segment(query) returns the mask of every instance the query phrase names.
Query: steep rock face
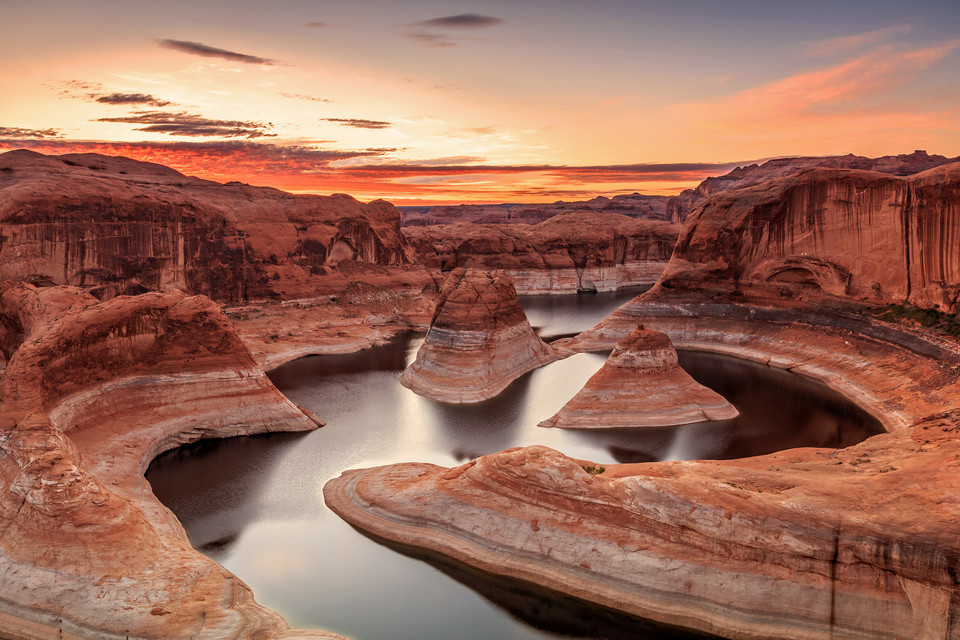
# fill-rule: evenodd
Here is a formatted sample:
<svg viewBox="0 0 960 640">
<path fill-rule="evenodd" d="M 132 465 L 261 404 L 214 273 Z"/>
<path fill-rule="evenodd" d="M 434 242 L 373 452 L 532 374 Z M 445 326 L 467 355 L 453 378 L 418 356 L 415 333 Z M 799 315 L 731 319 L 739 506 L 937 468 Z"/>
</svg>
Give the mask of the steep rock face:
<svg viewBox="0 0 960 640">
<path fill-rule="evenodd" d="M 411 253 L 399 231 L 399 212 L 383 200 L 364 205 L 346 195 L 304 196 L 236 183 L 221 184 L 188 177 L 160 165 L 95 154 L 47 156 L 24 150 L 0 154 L 0 280 L 12 278 L 81 286 L 102 299 L 125 293 L 176 288 L 232 304 L 249 300 L 309 297 L 344 286 L 349 280 L 321 277 L 339 273 L 354 264 L 390 267 L 410 265 Z"/>
<path fill-rule="evenodd" d="M 315 429 L 315 425 L 273 387 L 240 342 L 225 316 L 211 299 L 174 292 L 123 296 L 101 303 L 76 287 L 36 288 L 26 283 L 0 284 L 0 315 L 7 330 L 3 344 L 10 357 L 0 379 L 0 526 L 0 635 L 13 638 L 114 637 L 291 637 L 281 616 L 258 605 L 242 582 L 193 549 L 175 518 L 158 502 L 142 478 L 146 465 L 161 451 L 204 437 Z"/>
<path fill-rule="evenodd" d="M 420 395 L 439 401 L 451 403 L 474 403 L 494 397 L 518 377 L 531 370 L 557 359 L 557 354 L 534 333 L 519 302 L 512 281 L 503 271 L 484 271 L 459 268 L 450 273 L 441 290 L 430 328 L 414 362 L 403 373 L 401 383 Z"/>
<path fill-rule="evenodd" d="M 503 269 L 510 274 L 520 294 L 555 293 L 572 293 L 578 291 L 610 291 L 624 286 L 650 284 L 656 280 L 671 254 L 679 228 L 663 222 L 631 219 L 621 215 L 578 211 L 558 215 L 536 225 L 513 224 L 483 225 L 463 223 L 422 227 L 405 227 L 401 230 L 415 250 L 419 262 L 430 268 L 446 271 L 459 267 L 486 269 Z"/>
<path fill-rule="evenodd" d="M 760 165 L 755 164 L 737 168 L 722 176 L 708 178 L 694 189 L 688 189 L 668 200 L 664 218 L 676 224 L 682 224 L 690 212 L 707 198 L 723 191 L 754 186 L 775 179 L 785 177 L 806 169 L 817 167 L 867 170 L 901 176 L 911 175 L 939 166 L 960 161 L 960 157 L 949 158 L 939 155 L 928 155 L 924 150 L 918 150 L 910 154 L 869 158 L 850 154 L 843 156 L 782 158 L 771 160 Z"/>
<path fill-rule="evenodd" d="M 633 218 L 670 221 L 667 209 L 668 196 L 654 196 L 635 193 L 610 197 L 599 196 L 587 201 L 522 204 L 507 203 L 490 205 L 453 205 L 425 207 L 401 207 L 402 226 L 419 226 L 468 222 L 480 224 L 504 224 L 513 223 L 536 224 L 556 215 L 574 211 L 590 210 L 602 213 L 623 215 Z"/>
<path fill-rule="evenodd" d="M 711 198 L 692 213 L 680 236 L 674 255 L 658 285 L 665 290 L 731 292 L 759 289 L 789 298 L 813 298 L 826 294 L 877 303 L 906 302 L 956 313 L 960 278 L 960 162 L 904 178 L 874 172 L 817 168 L 749 188 L 725 192 Z"/>
<path fill-rule="evenodd" d="M 668 426 L 711 420 L 728 420 L 739 415 L 738 411 L 719 394 L 698 383 L 679 366 L 676 350 L 667 334 L 639 326 L 619 342 L 602 368 L 590 378 L 582 390 L 555 415 L 538 426 L 574 429 L 593 428 L 622 428 Z"/>
</svg>

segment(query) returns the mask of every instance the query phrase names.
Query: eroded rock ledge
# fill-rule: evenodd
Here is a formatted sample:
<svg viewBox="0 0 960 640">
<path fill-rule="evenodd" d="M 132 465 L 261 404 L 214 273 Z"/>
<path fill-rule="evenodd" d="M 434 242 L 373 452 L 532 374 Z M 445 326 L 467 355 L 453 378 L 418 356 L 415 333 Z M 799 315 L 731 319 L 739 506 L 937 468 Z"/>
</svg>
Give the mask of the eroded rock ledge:
<svg viewBox="0 0 960 640">
<path fill-rule="evenodd" d="M 475 403 L 494 397 L 521 375 L 557 359 L 559 355 L 538 337 L 530 325 L 520 304 L 511 279 L 502 270 L 485 271 L 459 268 L 450 273 L 441 290 L 430 328 L 414 362 L 402 374 L 401 383 L 418 394 L 439 401 L 451 403 Z"/>
<path fill-rule="evenodd" d="M 198 439 L 276 431 L 306 431 L 317 426 L 278 391 L 255 364 L 219 308 L 207 298 L 174 292 L 124 296 L 102 303 L 73 286 L 38 289 L 25 283 L 0 284 L 0 346 L 9 358 L 0 385 L 0 634 L 5 638 L 145 638 L 174 637 L 221 638 L 337 637 L 331 633 L 290 631 L 280 615 L 257 604 L 246 584 L 192 548 L 176 518 L 156 500 L 142 476 L 146 466 L 160 452 Z"/>
<path fill-rule="evenodd" d="M 679 366 L 677 353 L 667 334 L 638 326 L 619 342 L 601 369 L 589 379 L 585 386 L 552 417 L 538 424 L 542 427 L 555 427 L 573 429 L 654 427 L 678 425 L 711 420 L 725 420 L 737 417 L 740 412 L 719 394 L 697 382 Z"/>
</svg>

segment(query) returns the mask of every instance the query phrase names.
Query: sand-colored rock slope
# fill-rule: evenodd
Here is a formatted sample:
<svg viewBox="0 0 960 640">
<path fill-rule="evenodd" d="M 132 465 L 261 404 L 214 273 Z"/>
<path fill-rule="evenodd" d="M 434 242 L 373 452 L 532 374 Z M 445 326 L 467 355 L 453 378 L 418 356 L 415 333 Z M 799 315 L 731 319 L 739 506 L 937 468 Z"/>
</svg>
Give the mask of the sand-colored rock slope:
<svg viewBox="0 0 960 640">
<path fill-rule="evenodd" d="M 889 432 L 841 450 L 806 448 L 740 460 L 609 465 L 603 474 L 592 475 L 561 453 L 540 447 L 508 450 L 450 469 L 414 463 L 347 472 L 325 486 L 326 502 L 352 524 L 388 539 L 429 549 L 492 572 L 516 578 L 668 624 L 736 639 L 959 639 L 960 628 L 960 347 L 952 338 L 871 318 L 861 299 L 947 305 L 958 285 L 953 218 L 957 209 L 956 166 L 944 166 L 907 179 L 849 170 L 817 170 L 709 199 L 691 215 L 662 283 L 565 346 L 588 350 L 611 347 L 641 322 L 667 333 L 677 347 L 712 351 L 764 362 L 824 381 L 878 417 Z M 756 267 L 775 261 L 805 272 L 780 279 L 760 276 Z M 850 276 L 835 287 L 828 275 L 845 273 Z"/>
<path fill-rule="evenodd" d="M 225 638 L 334 637 L 320 632 L 291 632 L 279 615 L 258 605 L 243 582 L 192 548 L 176 518 L 156 500 L 142 474 L 159 452 L 197 439 L 275 431 L 304 431 L 317 426 L 274 388 L 240 342 L 226 317 L 210 299 L 176 292 L 123 296 L 102 303 L 75 287 L 36 288 L 29 284 L 8 282 L 0 285 L 0 347 L 8 358 L 0 384 L 0 637 L 13 639 L 80 638 Z"/>
<path fill-rule="evenodd" d="M 402 374 L 401 383 L 418 394 L 438 401 L 457 404 L 479 402 L 496 396 L 519 376 L 558 358 L 557 353 L 537 336 L 530 325 L 520 304 L 511 279 L 502 270 L 488 271 L 458 268 L 452 271 L 441 289 L 436 309 L 425 340 L 414 361 Z"/>
<path fill-rule="evenodd" d="M 628 286 L 651 284 L 656 281 L 670 257 L 680 227 L 660 220 L 636 219 L 615 213 L 581 210 L 557 215 L 537 224 L 484 224 L 460 223 L 402 228 L 402 233 L 415 251 L 417 260 L 432 269 L 449 270 L 458 267 L 485 269 L 503 269 L 512 277 L 519 294 L 561 294 L 582 291 L 609 291 Z"/>
<path fill-rule="evenodd" d="M 679 364 L 676 350 L 667 334 L 640 326 L 620 341 L 600 370 L 589 379 L 585 386 L 552 417 L 542 422 L 538 426 L 574 429 L 654 427 L 678 425 L 711 420 L 725 420 L 737 417 L 740 412 L 719 394 L 695 381 Z"/>
</svg>

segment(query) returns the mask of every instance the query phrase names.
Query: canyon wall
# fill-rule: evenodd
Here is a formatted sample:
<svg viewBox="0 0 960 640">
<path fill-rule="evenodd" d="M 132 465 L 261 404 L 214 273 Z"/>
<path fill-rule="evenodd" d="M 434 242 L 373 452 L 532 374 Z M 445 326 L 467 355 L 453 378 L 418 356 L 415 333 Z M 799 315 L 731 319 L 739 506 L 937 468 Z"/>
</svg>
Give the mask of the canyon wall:
<svg viewBox="0 0 960 640">
<path fill-rule="evenodd" d="M 706 291 L 721 295 L 738 295 L 759 289 L 786 298 L 815 298 L 824 294 L 874 303 L 904 302 L 956 313 L 960 283 L 960 163 L 941 166 L 907 178 L 867 171 L 815 168 L 748 188 L 725 192 L 712 197 L 692 212 L 680 235 L 673 258 L 661 277 L 659 288 L 672 291 Z"/>
<path fill-rule="evenodd" d="M 692 210 L 710 196 L 724 191 L 754 186 L 778 178 L 782 178 L 806 169 L 817 167 L 867 170 L 901 176 L 911 175 L 939 166 L 960 161 L 960 156 L 951 159 L 940 155 L 930 155 L 921 149 L 909 154 L 869 158 L 852 154 L 841 156 L 777 158 L 766 162 L 739 167 L 722 176 L 707 178 L 694 189 L 687 189 L 676 196 L 670 197 L 666 205 L 664 219 L 680 225 Z"/>
<path fill-rule="evenodd" d="M 608 291 L 627 286 L 650 284 L 656 281 L 672 252 L 679 228 L 666 222 L 633 219 L 617 214 L 577 211 L 557 215 L 535 225 L 517 224 L 479 224 L 463 223 L 417 227 L 404 227 L 402 231 L 420 263 L 431 269 L 446 271 L 459 267 L 483 269 L 503 269 L 512 276 L 519 294 L 570 293 L 581 291 Z"/>
<path fill-rule="evenodd" d="M 347 195 L 319 196 L 299 195 L 237 183 L 222 184 L 188 177 L 160 165 L 95 154 L 48 156 L 21 150 L 0 154 L 0 280 L 12 278 L 79 286 L 104 299 L 120 294 L 174 288 L 233 304 L 260 299 L 292 299 L 337 292 L 364 271 L 411 265 L 412 254 L 399 230 L 400 212 L 383 200 L 363 205 Z"/>
</svg>

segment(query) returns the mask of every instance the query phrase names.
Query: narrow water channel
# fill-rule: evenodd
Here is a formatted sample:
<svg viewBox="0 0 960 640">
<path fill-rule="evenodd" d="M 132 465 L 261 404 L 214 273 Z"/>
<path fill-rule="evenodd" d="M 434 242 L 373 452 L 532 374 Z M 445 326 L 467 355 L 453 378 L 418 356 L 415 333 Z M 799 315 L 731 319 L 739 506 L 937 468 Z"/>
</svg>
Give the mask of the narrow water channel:
<svg viewBox="0 0 960 640">
<path fill-rule="evenodd" d="M 606 359 L 602 354 L 580 354 L 527 374 L 492 401 L 466 406 L 443 405 L 421 398 L 399 385 L 399 374 L 413 358 L 422 338 L 408 333 L 381 347 L 356 354 L 304 358 L 279 368 L 270 375 L 280 390 L 327 421 L 327 426 L 310 434 L 283 434 L 202 442 L 167 453 L 152 464 L 147 475 L 157 496 L 180 518 L 194 546 L 247 581 L 260 602 L 281 612 L 293 626 L 319 626 L 360 640 L 505 639 L 588 638 L 693 638 L 678 631 L 638 628 L 638 621 L 485 576 L 436 559 L 414 557 L 377 543 L 352 529 L 326 508 L 320 492 L 324 483 L 345 469 L 406 461 L 432 462 L 446 467 L 514 446 L 541 444 L 602 464 L 671 459 L 729 458 L 755 455 L 798 446 L 848 446 L 882 430 L 875 420 L 830 389 L 788 372 L 721 356 L 681 352 L 681 364 L 698 380 L 725 395 L 742 413 L 736 420 L 654 429 L 571 431 L 535 427 L 573 396 Z M 546 337 L 572 333 L 592 326 L 635 292 L 522 299 L 532 324 Z"/>
</svg>

